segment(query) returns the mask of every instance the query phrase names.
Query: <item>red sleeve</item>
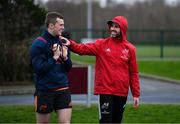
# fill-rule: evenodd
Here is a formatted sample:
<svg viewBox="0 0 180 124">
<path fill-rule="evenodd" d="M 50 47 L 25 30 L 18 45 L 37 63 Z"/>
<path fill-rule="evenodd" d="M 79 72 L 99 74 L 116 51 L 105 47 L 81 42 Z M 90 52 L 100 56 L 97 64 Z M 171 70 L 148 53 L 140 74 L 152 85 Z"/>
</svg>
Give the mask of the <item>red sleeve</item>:
<svg viewBox="0 0 180 124">
<path fill-rule="evenodd" d="M 95 42 L 87 43 L 83 43 L 79 44 L 72 40 L 69 41 L 71 42 L 70 47 L 71 51 L 72 51 L 80 55 L 96 55 L 98 50 L 97 47 L 98 49 L 97 45 L 97 41 Z"/>
<path fill-rule="evenodd" d="M 136 48 L 133 46 L 130 50 L 131 55 L 130 62 L 130 86 L 133 97 L 139 97 L 140 95 L 140 86 L 138 72 L 138 68 L 136 58 Z"/>
</svg>

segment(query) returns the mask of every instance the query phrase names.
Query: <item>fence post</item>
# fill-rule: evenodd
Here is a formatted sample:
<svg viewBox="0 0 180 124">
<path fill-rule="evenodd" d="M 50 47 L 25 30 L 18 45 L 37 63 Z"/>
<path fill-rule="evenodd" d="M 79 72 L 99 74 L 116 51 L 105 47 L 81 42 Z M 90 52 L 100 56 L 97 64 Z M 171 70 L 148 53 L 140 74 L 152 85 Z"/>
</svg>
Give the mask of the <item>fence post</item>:
<svg viewBox="0 0 180 124">
<path fill-rule="evenodd" d="M 87 70 L 88 76 L 88 83 L 87 81 L 88 85 L 86 86 L 88 86 L 87 91 L 87 107 L 91 107 L 91 90 L 92 76 L 92 66 L 90 65 L 88 65 L 88 72 Z"/>
<path fill-rule="evenodd" d="M 163 59 L 164 57 L 164 31 L 162 30 L 160 30 L 160 58 Z"/>
</svg>

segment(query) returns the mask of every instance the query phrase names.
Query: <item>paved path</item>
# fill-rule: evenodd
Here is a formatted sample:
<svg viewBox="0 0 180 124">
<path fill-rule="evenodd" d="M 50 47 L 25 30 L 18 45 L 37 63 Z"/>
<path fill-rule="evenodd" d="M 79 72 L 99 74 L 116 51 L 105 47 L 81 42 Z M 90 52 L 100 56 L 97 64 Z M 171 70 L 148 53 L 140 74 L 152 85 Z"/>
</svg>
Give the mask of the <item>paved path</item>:
<svg viewBox="0 0 180 124">
<path fill-rule="evenodd" d="M 141 102 L 144 103 L 173 103 L 180 104 L 180 84 L 179 84 L 168 82 L 156 80 L 146 78 L 142 78 L 140 79 L 141 83 Z"/>
<path fill-rule="evenodd" d="M 158 104 L 180 104 L 180 84 L 170 83 L 169 83 L 162 81 L 150 79 L 142 77 L 140 78 L 141 86 L 141 95 L 140 99 L 141 103 Z M 1 95 L 0 98 L 0 105 L 3 104 L 28 104 L 32 105 L 33 103 L 33 96 L 31 95 Z M 87 99 L 86 95 L 72 95 L 72 99 L 73 103 L 86 103 L 86 99 Z M 91 96 L 92 100 L 92 103 L 97 103 L 98 97 L 93 95 Z M 129 95 L 128 100 L 129 103 L 132 103 L 132 97 L 133 96 Z"/>
</svg>

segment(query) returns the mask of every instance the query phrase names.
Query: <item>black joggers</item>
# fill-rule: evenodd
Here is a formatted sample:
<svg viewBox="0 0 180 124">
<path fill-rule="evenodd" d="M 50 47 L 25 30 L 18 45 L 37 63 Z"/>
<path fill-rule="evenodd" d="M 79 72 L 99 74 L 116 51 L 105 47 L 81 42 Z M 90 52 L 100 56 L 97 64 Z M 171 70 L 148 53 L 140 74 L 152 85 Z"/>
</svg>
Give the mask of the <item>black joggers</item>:
<svg viewBox="0 0 180 124">
<path fill-rule="evenodd" d="M 100 97 L 99 102 L 99 120 L 100 118 L 99 122 L 102 123 L 121 123 L 122 117 L 123 117 L 123 113 L 125 108 L 126 100 L 127 102 L 127 97 L 124 97 L 112 95 L 100 94 L 99 97 Z"/>
</svg>

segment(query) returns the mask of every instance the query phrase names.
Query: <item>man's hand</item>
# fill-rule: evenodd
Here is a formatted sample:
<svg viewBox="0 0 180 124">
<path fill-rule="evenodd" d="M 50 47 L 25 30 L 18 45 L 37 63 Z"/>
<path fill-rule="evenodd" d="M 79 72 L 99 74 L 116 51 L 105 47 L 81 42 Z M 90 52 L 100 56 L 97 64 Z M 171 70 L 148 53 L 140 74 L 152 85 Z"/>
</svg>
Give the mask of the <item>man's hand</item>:
<svg viewBox="0 0 180 124">
<path fill-rule="evenodd" d="M 70 46 L 70 41 L 66 38 L 62 36 L 60 36 L 58 37 L 62 40 L 65 40 L 67 42 L 63 42 L 61 43 L 65 46 Z"/>
<path fill-rule="evenodd" d="M 67 46 L 64 46 L 63 44 L 62 49 L 62 54 L 63 60 L 67 60 L 68 59 L 67 54 L 68 54 L 68 50 Z"/>
<path fill-rule="evenodd" d="M 53 58 L 57 61 L 60 55 L 61 56 L 62 55 L 62 51 L 61 50 L 60 45 L 56 44 L 54 44 L 52 48 L 52 50 L 54 54 Z"/>
<path fill-rule="evenodd" d="M 139 97 L 133 97 L 133 107 L 137 109 L 139 106 Z"/>
</svg>

